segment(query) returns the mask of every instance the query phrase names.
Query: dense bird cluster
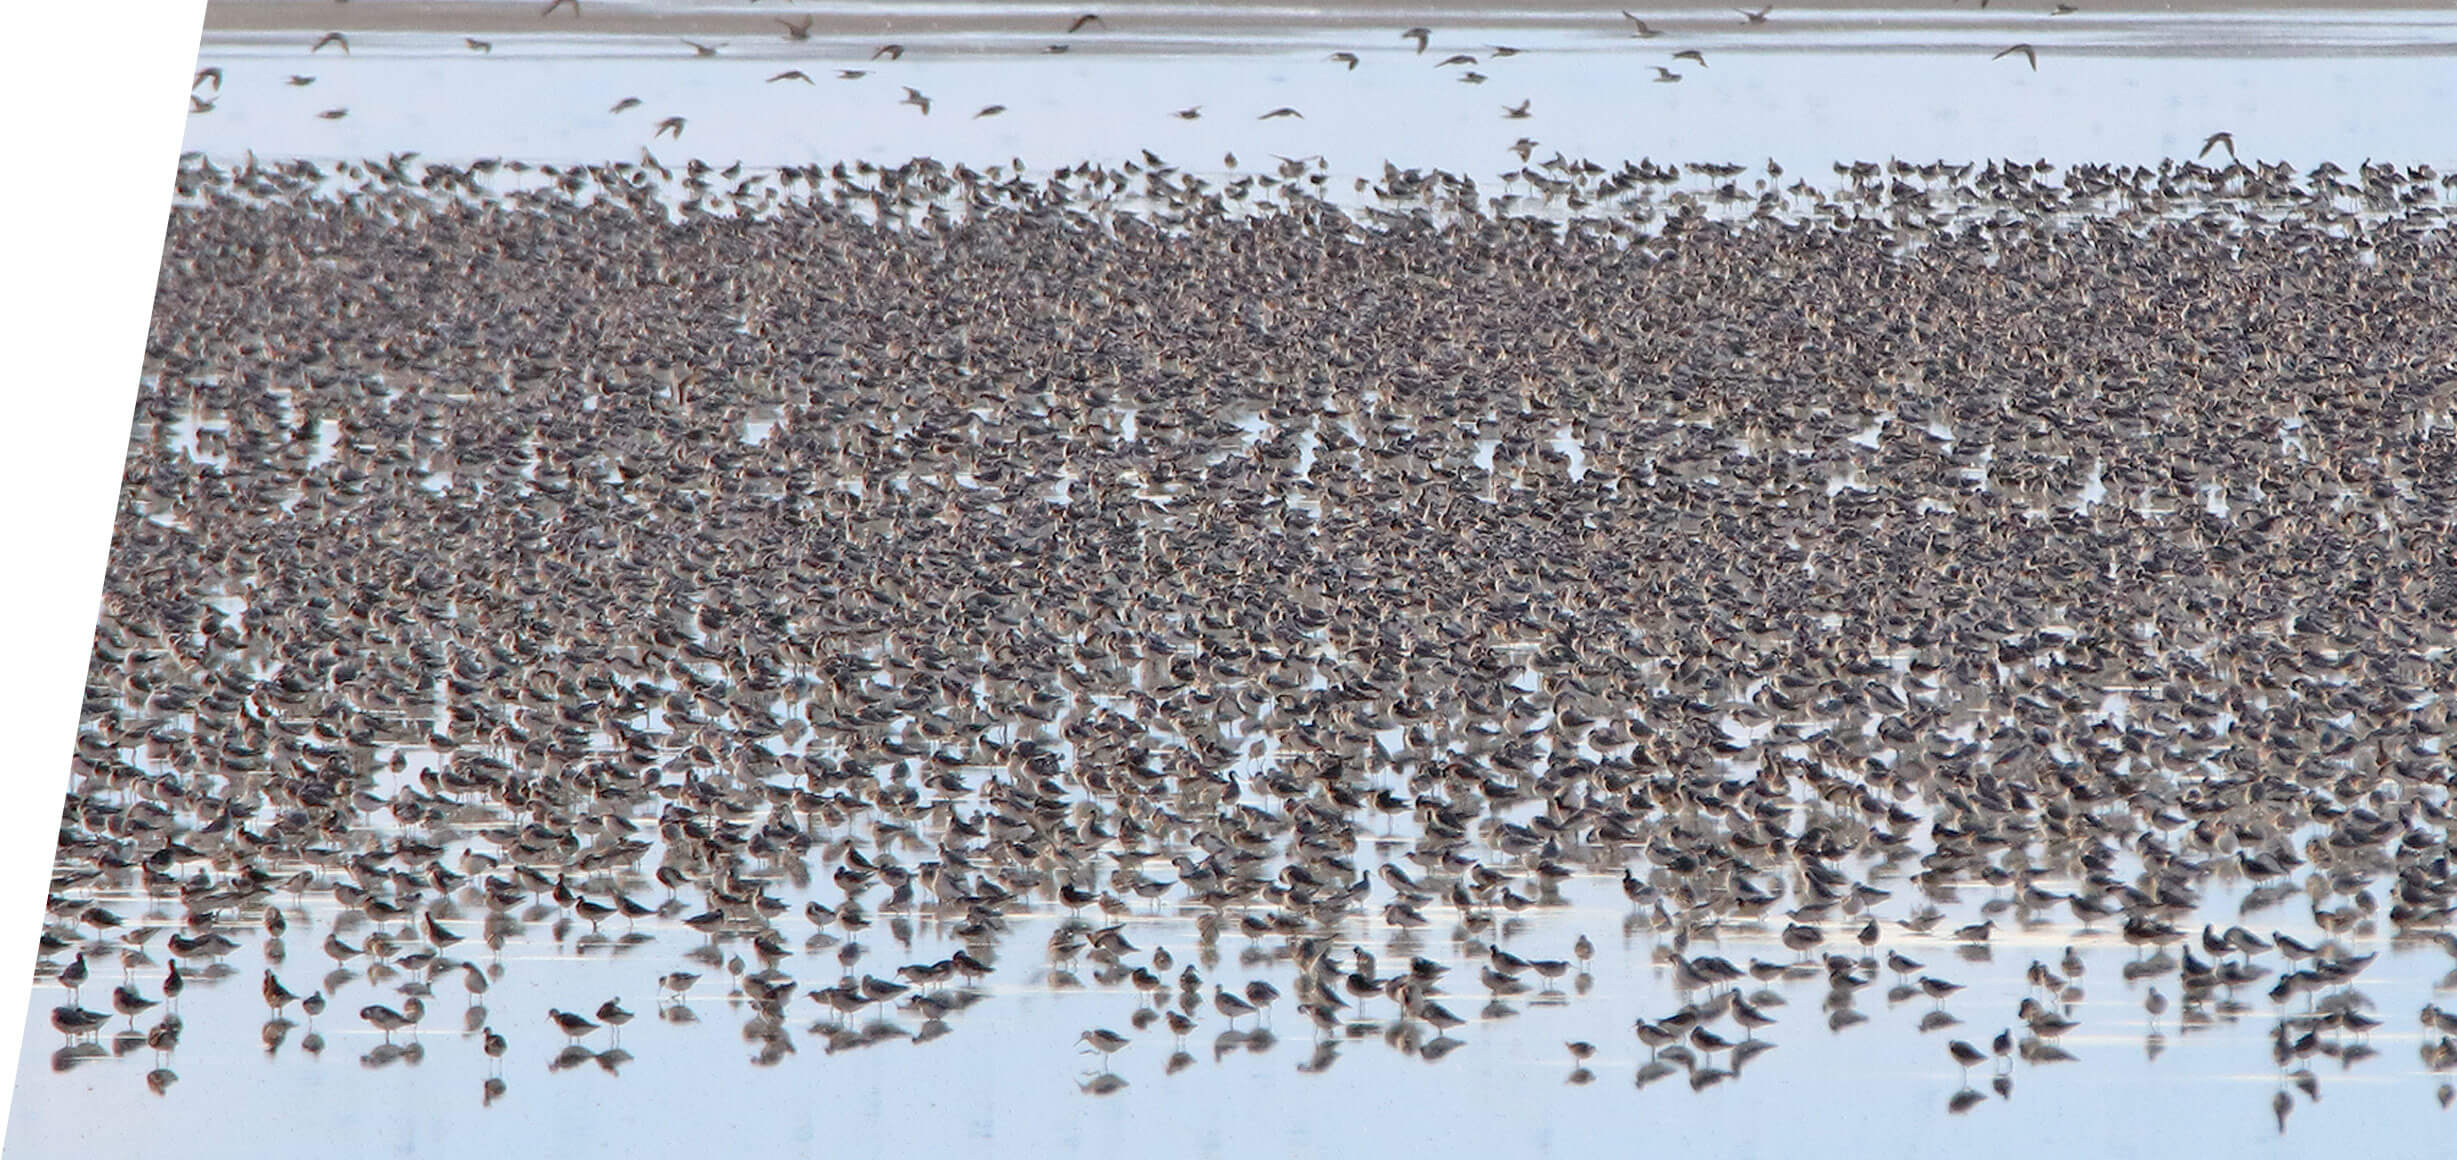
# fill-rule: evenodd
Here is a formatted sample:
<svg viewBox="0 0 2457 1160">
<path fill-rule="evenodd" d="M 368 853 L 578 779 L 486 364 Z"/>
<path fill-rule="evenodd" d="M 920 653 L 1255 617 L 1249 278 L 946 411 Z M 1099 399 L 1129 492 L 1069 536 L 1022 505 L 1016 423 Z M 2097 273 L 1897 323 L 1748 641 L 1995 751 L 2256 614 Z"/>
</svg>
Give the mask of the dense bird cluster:
<svg viewBox="0 0 2457 1160">
<path fill-rule="evenodd" d="M 1465 178 L 1391 171 L 1355 215 L 1322 203 L 1304 165 L 1259 209 L 1165 166 L 992 176 L 933 164 L 676 179 L 650 164 L 569 169 L 497 194 L 498 167 L 416 167 L 399 158 L 363 167 L 182 168 L 60 842 L 45 962 L 74 997 L 93 953 L 152 962 L 118 910 L 173 907 L 172 958 L 208 972 L 261 929 L 270 963 L 311 895 L 336 972 L 314 990 L 263 976 L 274 1016 L 364 977 L 407 996 L 359 1010 L 395 1051 L 438 985 L 484 994 L 505 941 L 686 927 L 707 941 L 658 981 L 675 998 L 721 969 L 771 1062 L 809 1012 L 832 1049 L 947 1033 L 1020 921 L 1053 915 L 1048 978 L 1136 992 L 1136 1026 L 1190 1033 L 1207 1006 L 1243 1037 L 1282 1000 L 1327 1038 L 1370 1016 L 1403 1048 L 1438 1059 L 1455 1028 L 1587 973 L 1594 946 L 1506 949 L 1513 917 L 1584 883 L 1621 892 L 1686 1002 L 1636 1024 L 1643 1084 L 1682 1068 L 1703 1087 L 1762 1052 L 1787 980 L 1823 983 L 1828 1028 L 1850 1028 L 1862 987 L 1941 1005 L 1962 987 L 1929 962 L 2009 928 L 2120 938 L 2184 1024 L 2274 1007 L 2278 1062 L 2371 1055 L 2358 977 L 2381 946 L 2456 945 L 2448 737 L 2457 611 L 2457 318 L 2428 171 L 1852 167 L 1842 186 L 1715 218 L 1711 194 L 1631 214 L 1602 167 L 1558 167 L 1595 215 L 1496 217 Z M 2040 961 L 1994 1052 L 1954 1040 L 1955 1063 L 2055 1062 L 2082 960 Z M 578 1041 L 632 1016 L 612 1003 L 521 1015 Z M 892 970 L 863 964 L 874 923 L 946 948 Z M 1131 937 L 1162 914 L 1193 922 L 1205 971 Z M 1215 964 L 1223 935 L 1289 972 L 1232 989 Z M 1749 928 L 1798 957 L 1735 963 L 1695 941 Z M 2423 1069 L 2457 1066 L 2450 1016 L 2424 1011 Z M 53 1024 L 76 1039 L 109 1021 L 71 1002 Z M 1081 1038 L 1104 1062 L 1132 1037 L 1102 1027 Z M 731 216 L 677 210 L 719 195 Z"/>
</svg>

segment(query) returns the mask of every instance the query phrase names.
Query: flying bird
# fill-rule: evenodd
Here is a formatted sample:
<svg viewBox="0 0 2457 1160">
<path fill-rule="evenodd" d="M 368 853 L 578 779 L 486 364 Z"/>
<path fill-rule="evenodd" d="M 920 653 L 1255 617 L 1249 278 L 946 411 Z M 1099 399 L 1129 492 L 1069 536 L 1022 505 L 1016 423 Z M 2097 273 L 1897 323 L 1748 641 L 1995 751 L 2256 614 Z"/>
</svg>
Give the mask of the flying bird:
<svg viewBox="0 0 2457 1160">
<path fill-rule="evenodd" d="M 1071 35 L 1079 32 L 1089 25 L 1098 23 L 1106 25 L 1098 14 L 1086 13 L 1074 19 L 1067 30 L 1067 34 Z"/>
<path fill-rule="evenodd" d="M 808 84 L 816 84 L 813 80 L 800 69 L 783 71 L 767 79 L 769 83 L 791 80 L 798 80 Z"/>
<path fill-rule="evenodd" d="M 1532 100 L 1524 100 L 1516 106 L 1505 106 L 1504 111 L 1508 119 L 1526 119 L 1530 117 L 1530 108 Z"/>
<path fill-rule="evenodd" d="M 1430 30 L 1421 26 L 1404 31 L 1401 35 L 1403 39 L 1414 39 L 1417 43 L 1417 51 L 1420 55 L 1426 51 L 1429 40 Z"/>
<path fill-rule="evenodd" d="M 338 45 L 345 55 L 349 53 L 349 45 L 347 37 L 341 32 L 335 31 L 324 34 L 311 48 L 311 53 L 319 51 L 327 45 Z"/>
<path fill-rule="evenodd" d="M 1200 106 L 1193 106 L 1184 109 L 1178 110 L 1173 114 L 1176 118 L 1183 120 L 1192 120 L 1199 119 L 1201 115 Z"/>
<path fill-rule="evenodd" d="M 919 108 L 923 115 L 929 115 L 931 104 L 930 99 L 913 88 L 905 87 L 904 91 L 906 95 L 899 103 L 913 105 Z"/>
<path fill-rule="evenodd" d="M 542 12 L 542 16 L 550 16 L 556 10 L 567 5 L 572 9 L 576 18 L 582 14 L 579 0 L 551 0 Z"/>
<path fill-rule="evenodd" d="M 844 80 L 857 80 L 870 74 L 867 70 L 851 69 L 840 69 L 837 74 L 838 78 Z"/>
<path fill-rule="evenodd" d="M 1357 55 L 1351 52 L 1342 51 L 1331 54 L 1329 60 L 1345 64 L 1349 70 L 1353 71 L 1359 65 L 1359 59 Z"/>
<path fill-rule="evenodd" d="M 287 84 L 292 87 L 303 87 L 313 84 L 317 78 L 310 75 L 294 75 L 287 79 Z"/>
<path fill-rule="evenodd" d="M 201 69 L 197 72 L 192 83 L 192 89 L 211 81 L 217 93 L 221 88 L 223 76 L 222 70 L 217 66 L 212 66 Z"/>
<path fill-rule="evenodd" d="M 1753 25 L 1766 23 L 1768 15 L 1771 11 L 1771 6 L 1754 11 L 1736 9 L 1732 10 L 1745 17 L 1747 23 Z"/>
<path fill-rule="evenodd" d="M 720 46 L 707 45 L 686 39 L 681 41 L 693 49 L 696 58 L 712 58 L 718 55 Z"/>
<path fill-rule="evenodd" d="M 338 120 L 347 116 L 348 112 L 346 106 L 322 111 L 318 115 L 321 119 L 332 120 Z"/>
<path fill-rule="evenodd" d="M 465 45 L 473 51 L 484 53 L 491 53 L 492 49 L 491 42 L 474 38 L 464 37 Z"/>
<path fill-rule="evenodd" d="M 203 99 L 192 94 L 190 112 L 194 114 L 209 113 L 216 107 L 216 102 Z"/>
<path fill-rule="evenodd" d="M 813 18 L 806 16 L 798 24 L 779 18 L 775 18 L 777 23 L 784 27 L 788 39 L 794 41 L 806 41 L 810 39 Z"/>
<path fill-rule="evenodd" d="M 658 122 L 655 131 L 652 135 L 652 140 L 670 133 L 678 140 L 687 122 L 684 116 L 670 116 Z"/>
<path fill-rule="evenodd" d="M 984 107 L 974 115 L 974 119 L 995 116 L 1005 112 L 1007 107 L 1002 104 L 993 104 Z"/>
<path fill-rule="evenodd" d="M 1256 119 L 1263 120 L 1287 117 L 1295 117 L 1303 120 L 1303 115 L 1297 110 L 1291 107 L 1281 107 L 1266 113 Z"/>
<path fill-rule="evenodd" d="M 1674 73 L 1662 66 L 1652 66 L 1657 74 L 1654 79 L 1654 83 L 1678 83 L 1682 78 L 1681 74 Z"/>
<path fill-rule="evenodd" d="M 1508 151 L 1515 153 L 1523 163 L 1528 160 L 1533 149 L 1540 143 L 1530 138 L 1521 137 L 1508 147 Z"/>
<path fill-rule="evenodd" d="M 1458 79 L 1460 83 L 1475 84 L 1481 84 L 1489 79 L 1486 75 L 1472 70 L 1468 70 L 1461 73 Z"/>
<path fill-rule="evenodd" d="M 1453 65 L 1473 65 L 1479 62 L 1474 56 L 1466 54 L 1455 54 L 1438 63 L 1436 67 L 1445 67 Z"/>
<path fill-rule="evenodd" d="M 1646 21 L 1630 13 L 1626 10 L 1622 10 L 1621 14 L 1635 26 L 1634 36 L 1641 38 L 1652 38 L 1660 36 L 1662 32 L 1649 26 Z"/>
<path fill-rule="evenodd" d="M 2027 43 L 2017 43 L 1993 55 L 1991 60 L 2001 59 L 2017 53 L 2021 54 L 2028 62 L 2033 71 L 2037 70 L 2037 59 L 2034 47 Z"/>
<path fill-rule="evenodd" d="M 2213 149 L 2222 146 L 2226 149 L 2231 160 L 2237 159 L 2236 148 L 2231 132 L 2221 131 L 2208 135 L 2197 157 L 2207 157 Z"/>
<path fill-rule="evenodd" d="M 634 97 L 626 97 L 615 103 L 610 109 L 611 113 L 619 114 L 642 104 L 642 99 Z"/>
<path fill-rule="evenodd" d="M 905 50 L 904 46 L 898 42 L 880 46 L 874 53 L 871 59 L 875 60 L 883 56 L 893 60 L 900 60 Z"/>
<path fill-rule="evenodd" d="M 1706 62 L 1701 51 L 1693 49 L 1675 53 L 1671 58 L 1677 60 L 1689 60 L 1694 62 L 1701 68 L 1706 67 Z"/>
</svg>

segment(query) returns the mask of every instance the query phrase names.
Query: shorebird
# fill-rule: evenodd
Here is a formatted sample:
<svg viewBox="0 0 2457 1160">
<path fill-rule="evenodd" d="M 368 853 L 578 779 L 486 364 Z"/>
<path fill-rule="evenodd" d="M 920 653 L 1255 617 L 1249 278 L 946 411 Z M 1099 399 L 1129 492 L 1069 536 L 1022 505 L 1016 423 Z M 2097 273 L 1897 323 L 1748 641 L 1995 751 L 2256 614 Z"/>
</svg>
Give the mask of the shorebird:
<svg viewBox="0 0 2457 1160">
<path fill-rule="evenodd" d="M 344 118 L 348 115 L 348 107 L 338 107 L 321 111 L 317 114 L 319 118 L 327 120 L 336 120 Z"/>
<path fill-rule="evenodd" d="M 576 1040 L 589 1034 L 600 1027 L 598 1023 L 578 1014 L 550 1008 L 549 1015 L 550 1020 L 571 1039 Z"/>
<path fill-rule="evenodd" d="M 267 969 L 263 974 L 260 990 L 265 1001 L 277 1014 L 291 1002 L 296 1000 L 297 996 L 281 983 L 271 970 Z"/>
<path fill-rule="evenodd" d="M 482 1049 L 485 1056 L 498 1067 L 508 1050 L 508 1041 L 504 1036 L 493 1030 L 491 1026 L 487 1026 L 482 1029 Z"/>
<path fill-rule="evenodd" d="M 1098 14 L 1086 13 L 1075 18 L 1067 28 L 1067 34 L 1072 35 L 1080 32 L 1088 26 L 1094 24 L 1106 24 Z"/>
<path fill-rule="evenodd" d="M 1754 25 L 1767 23 L 1768 14 L 1772 11 L 1770 6 L 1753 11 L 1736 9 L 1732 10 L 1744 17 L 1747 24 Z"/>
<path fill-rule="evenodd" d="M 1948 1043 L 1949 1054 L 1964 1071 L 1967 1080 L 1967 1069 L 1991 1058 L 1985 1052 L 1965 1041 L 1953 1040 Z"/>
<path fill-rule="evenodd" d="M 311 53 L 319 51 L 328 45 L 336 45 L 346 54 L 350 53 L 349 42 L 345 34 L 334 30 L 325 34 L 311 46 Z"/>
<path fill-rule="evenodd" d="M 1672 54 L 1672 59 L 1679 60 L 1688 60 L 1692 61 L 1702 68 L 1706 67 L 1706 62 L 1701 51 L 1694 50 L 1686 50 Z"/>
<path fill-rule="evenodd" d="M 706 44 L 686 39 L 680 40 L 694 51 L 695 58 L 713 58 L 719 55 L 719 51 L 724 46 Z"/>
<path fill-rule="evenodd" d="M 619 100 L 610 108 L 609 113 L 618 114 L 639 106 L 643 103 L 641 99 L 636 97 L 627 97 Z"/>
<path fill-rule="evenodd" d="M 2231 132 L 2221 131 L 2210 134 L 2205 140 L 2197 157 L 2207 157 L 2213 149 L 2222 146 L 2226 149 L 2231 161 L 2237 158 L 2235 143 Z"/>
<path fill-rule="evenodd" d="M 358 1012 L 361 1019 L 374 1025 L 383 1032 L 388 1044 L 393 1031 L 414 1027 L 423 1018 L 424 1010 L 423 1000 L 413 996 L 404 1002 L 401 1009 L 397 1011 L 390 1007 L 381 1005 L 367 1005 Z"/>
<path fill-rule="evenodd" d="M 1436 68 L 1457 65 L 1473 65 L 1478 63 L 1477 58 L 1469 54 L 1460 53 L 1452 55 L 1437 63 Z"/>
<path fill-rule="evenodd" d="M 1679 83 L 1682 79 L 1681 74 L 1674 73 L 1664 66 L 1652 66 L 1657 75 L 1653 78 L 1655 83 Z"/>
<path fill-rule="evenodd" d="M 875 50 L 871 59 L 875 61 L 883 56 L 891 60 L 900 60 L 905 51 L 905 46 L 899 43 L 890 43 L 881 46 Z"/>
<path fill-rule="evenodd" d="M 1625 10 L 1621 10 L 1621 14 L 1635 27 L 1633 35 L 1639 38 L 1653 38 L 1663 35 L 1661 31 L 1650 27 L 1646 21 Z"/>
<path fill-rule="evenodd" d="M 816 84 L 803 70 L 793 69 L 778 73 L 768 78 L 766 83 L 773 83 L 791 80 L 798 80 L 808 84 Z"/>
<path fill-rule="evenodd" d="M 1002 104 L 993 104 L 984 107 L 974 115 L 974 119 L 995 116 L 1006 111 L 1007 107 Z"/>
<path fill-rule="evenodd" d="M 667 117 L 659 121 L 652 135 L 652 139 L 670 134 L 678 141 L 687 123 L 685 116 L 676 115 Z"/>
<path fill-rule="evenodd" d="M 634 1018 L 633 1013 L 621 1007 L 618 998 L 603 1002 L 596 1012 L 596 1018 L 607 1026 L 613 1028 L 619 1041 L 620 1029 Z"/>
<path fill-rule="evenodd" d="M 57 981 L 71 992 L 72 1003 L 75 1001 L 82 984 L 89 978 L 90 971 L 85 953 L 81 951 L 75 957 L 70 964 L 60 970 Z"/>
<path fill-rule="evenodd" d="M 1233 1027 L 1235 1020 L 1243 1016 L 1256 1013 L 1256 1007 L 1244 999 L 1228 992 L 1223 988 L 1215 985 L 1214 1006 L 1217 1011 L 1230 1019 Z"/>
<path fill-rule="evenodd" d="M 223 70 L 218 66 L 209 66 L 198 70 L 195 74 L 191 88 L 199 87 L 210 81 L 218 94 L 223 82 Z"/>
<path fill-rule="evenodd" d="M 1533 149 L 1538 146 L 1539 142 L 1522 136 L 1505 149 L 1515 154 L 1523 164 L 1529 160 Z"/>
<path fill-rule="evenodd" d="M 923 115 L 929 115 L 932 100 L 912 87 L 904 87 L 905 96 L 899 103 L 917 107 Z"/>
<path fill-rule="evenodd" d="M 549 4 L 542 11 L 541 16 L 551 16 L 557 9 L 568 5 L 573 11 L 576 18 L 581 15 L 580 0 L 550 0 Z"/>
<path fill-rule="evenodd" d="M 465 37 L 464 42 L 466 47 L 473 51 L 491 54 L 492 46 L 491 42 L 475 38 Z"/>
<path fill-rule="evenodd" d="M 1992 60 L 2001 59 L 2018 53 L 2027 60 L 2031 69 L 2036 72 L 2038 66 L 2036 53 L 2032 45 L 2025 43 L 2017 43 L 1993 55 Z"/>
<path fill-rule="evenodd" d="M 1201 106 L 1193 106 L 1175 111 L 1172 115 L 1178 119 L 1185 120 L 1192 120 L 1199 119 L 1201 115 Z"/>
<path fill-rule="evenodd" d="M 857 69 L 839 69 L 836 78 L 844 80 L 857 80 L 869 75 L 869 71 Z"/>
<path fill-rule="evenodd" d="M 1348 69 L 1352 71 L 1359 65 L 1360 59 L 1355 53 L 1346 51 L 1338 51 L 1329 55 L 1328 60 L 1345 64 Z"/>
<path fill-rule="evenodd" d="M 1530 117 L 1531 100 L 1524 100 L 1515 106 L 1504 106 L 1504 111 L 1507 119 L 1526 119 Z"/>
<path fill-rule="evenodd" d="M 1303 115 L 1296 109 L 1289 107 L 1281 107 L 1261 115 L 1257 120 L 1264 120 L 1288 117 L 1294 117 L 1302 119 Z"/>
<path fill-rule="evenodd" d="M 791 41 L 808 41 L 814 21 L 813 17 L 805 16 L 797 22 L 779 18 L 772 18 L 785 29 L 786 38 Z"/>
<path fill-rule="evenodd" d="M 1079 1036 L 1079 1042 L 1086 1044 L 1086 1050 L 1096 1052 L 1103 1056 L 1104 1060 L 1131 1041 L 1106 1027 L 1083 1032 Z"/>
<path fill-rule="evenodd" d="M 1417 45 L 1417 54 L 1425 53 L 1429 42 L 1430 30 L 1423 27 L 1415 27 L 1407 30 L 1400 34 L 1402 39 L 1413 39 Z"/>
</svg>

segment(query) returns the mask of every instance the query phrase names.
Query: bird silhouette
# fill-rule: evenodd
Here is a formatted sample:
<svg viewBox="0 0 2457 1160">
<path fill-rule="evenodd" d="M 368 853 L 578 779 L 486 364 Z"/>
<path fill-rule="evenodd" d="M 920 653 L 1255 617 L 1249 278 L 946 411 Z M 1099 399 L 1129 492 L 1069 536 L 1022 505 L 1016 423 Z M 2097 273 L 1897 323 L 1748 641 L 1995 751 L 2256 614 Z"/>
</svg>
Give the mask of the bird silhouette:
<svg viewBox="0 0 2457 1160">
<path fill-rule="evenodd" d="M 2037 68 L 2037 59 L 2034 47 L 2027 43 L 2017 43 L 1993 55 L 1991 60 L 2002 59 L 2008 56 L 2018 53 L 2026 59 L 2034 72 Z"/>
</svg>

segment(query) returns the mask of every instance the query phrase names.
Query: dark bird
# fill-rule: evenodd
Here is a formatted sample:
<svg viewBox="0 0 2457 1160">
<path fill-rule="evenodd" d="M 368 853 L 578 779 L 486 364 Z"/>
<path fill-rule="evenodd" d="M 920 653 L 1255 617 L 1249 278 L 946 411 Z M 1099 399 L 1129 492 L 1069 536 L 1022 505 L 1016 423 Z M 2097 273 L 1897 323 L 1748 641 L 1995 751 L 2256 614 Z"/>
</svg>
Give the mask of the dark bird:
<svg viewBox="0 0 2457 1160">
<path fill-rule="evenodd" d="M 1336 62 L 1344 63 L 1349 70 L 1353 71 L 1360 62 L 1358 56 L 1354 52 L 1340 51 L 1330 55 L 1329 60 Z"/>
<path fill-rule="evenodd" d="M 1401 35 L 1403 39 L 1414 39 L 1417 44 L 1417 52 L 1421 54 L 1426 51 L 1429 42 L 1430 30 L 1421 26 L 1404 31 Z"/>
<path fill-rule="evenodd" d="M 474 38 L 464 37 L 464 43 L 472 51 L 491 54 L 492 46 L 491 42 Z"/>
<path fill-rule="evenodd" d="M 775 19 L 784 29 L 788 39 L 794 41 L 809 41 L 814 18 L 805 16 L 798 23 L 780 18 Z"/>
<path fill-rule="evenodd" d="M 1706 67 L 1706 62 L 1701 52 L 1693 49 L 1675 53 L 1671 59 L 1692 61 L 1702 68 Z"/>
<path fill-rule="evenodd" d="M 2018 53 L 2026 59 L 2034 72 L 2037 68 L 2037 57 L 2034 49 L 2029 43 L 2017 43 L 1993 55 L 1990 60 L 2000 59 Z"/>
<path fill-rule="evenodd" d="M 1193 120 L 1201 118 L 1200 105 L 1178 110 L 1172 115 L 1182 120 Z"/>
<path fill-rule="evenodd" d="M 1002 104 L 993 104 L 984 107 L 974 115 L 974 119 L 995 116 L 1006 111 L 1007 107 Z"/>
<path fill-rule="evenodd" d="M 875 60 L 883 56 L 893 60 L 900 60 L 906 48 L 900 43 L 891 43 L 883 45 L 876 50 L 870 59 Z"/>
<path fill-rule="evenodd" d="M 1504 106 L 1504 111 L 1507 119 L 1526 119 L 1530 117 L 1530 107 L 1532 103 L 1531 99 L 1525 100 L 1515 106 Z"/>
<path fill-rule="evenodd" d="M 816 84 L 806 73 L 796 69 L 778 73 L 768 78 L 768 83 L 792 80 L 798 80 L 808 84 Z"/>
<path fill-rule="evenodd" d="M 655 131 L 652 135 L 652 139 L 671 133 L 674 138 L 678 140 L 687 122 L 684 116 L 670 116 L 658 122 Z"/>
<path fill-rule="evenodd" d="M 336 120 L 344 118 L 348 115 L 348 110 L 345 106 L 321 111 L 318 115 L 321 119 Z"/>
<path fill-rule="evenodd" d="M 1664 66 L 1652 66 L 1657 74 L 1654 79 L 1654 83 L 1678 83 L 1682 78 L 1681 74 L 1674 73 Z"/>
<path fill-rule="evenodd" d="M 627 97 L 617 101 L 611 108 L 609 112 L 617 114 L 639 106 L 643 103 L 640 98 L 632 97 Z"/>
<path fill-rule="evenodd" d="M 1098 14 L 1086 13 L 1075 18 L 1070 24 L 1067 30 L 1067 34 L 1072 35 L 1081 31 L 1088 26 L 1094 24 L 1106 24 Z"/>
<path fill-rule="evenodd" d="M 899 103 L 917 106 L 923 115 L 928 115 L 931 107 L 931 100 L 914 88 L 905 87 L 904 91 L 906 95 Z"/>
<path fill-rule="evenodd" d="M 1743 15 L 1747 23 L 1753 25 L 1766 23 L 1768 14 L 1772 11 L 1770 6 L 1754 11 L 1734 9 L 1737 14 Z"/>
<path fill-rule="evenodd" d="M 1287 117 L 1294 117 L 1302 119 L 1303 115 L 1296 109 L 1289 107 L 1281 107 L 1266 113 L 1256 119 L 1263 120 Z"/>
<path fill-rule="evenodd" d="M 541 16 L 550 16 L 556 10 L 567 5 L 572 9 L 576 18 L 582 14 L 579 0 L 551 0 L 542 12 Z"/>
<path fill-rule="evenodd" d="M 311 48 L 311 53 L 318 51 L 328 45 L 338 45 L 345 54 L 349 53 L 349 43 L 347 38 L 343 33 L 336 31 L 324 34 Z"/>
<path fill-rule="evenodd" d="M 2213 133 L 2206 138 L 2198 156 L 2206 158 L 2213 149 L 2223 145 L 2232 161 L 2237 157 L 2235 144 L 2231 132 L 2221 131 Z"/>
</svg>

